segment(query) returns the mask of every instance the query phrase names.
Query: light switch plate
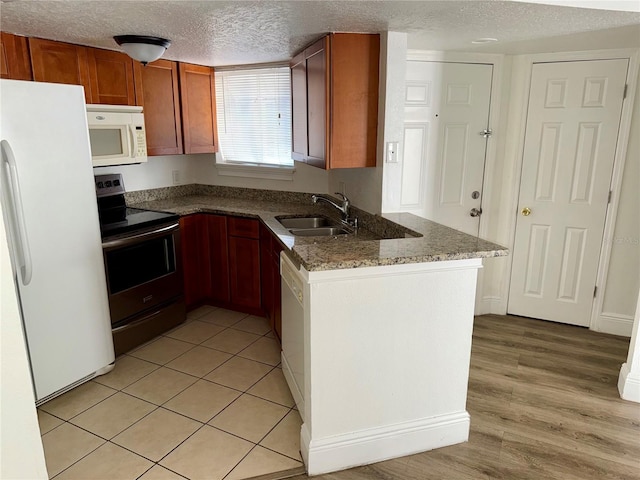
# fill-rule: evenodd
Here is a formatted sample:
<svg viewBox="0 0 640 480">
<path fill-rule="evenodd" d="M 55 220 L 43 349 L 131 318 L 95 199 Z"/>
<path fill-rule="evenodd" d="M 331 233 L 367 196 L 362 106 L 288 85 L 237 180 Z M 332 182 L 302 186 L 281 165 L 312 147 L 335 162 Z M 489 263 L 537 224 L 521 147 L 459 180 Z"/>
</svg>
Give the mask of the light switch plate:
<svg viewBox="0 0 640 480">
<path fill-rule="evenodd" d="M 386 148 L 387 156 L 387 163 L 398 163 L 398 154 L 399 142 L 387 142 L 387 150 Z"/>
</svg>

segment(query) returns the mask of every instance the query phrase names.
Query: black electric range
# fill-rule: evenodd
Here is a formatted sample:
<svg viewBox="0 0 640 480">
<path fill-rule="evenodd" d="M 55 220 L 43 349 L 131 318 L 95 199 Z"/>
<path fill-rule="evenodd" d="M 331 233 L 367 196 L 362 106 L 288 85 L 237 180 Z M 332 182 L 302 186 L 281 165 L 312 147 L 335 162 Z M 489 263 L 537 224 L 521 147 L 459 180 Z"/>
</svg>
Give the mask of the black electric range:
<svg viewBox="0 0 640 480">
<path fill-rule="evenodd" d="M 179 218 L 178 214 L 127 207 L 124 196 L 125 190 L 121 174 L 95 175 L 95 183 L 102 240 L 108 237 L 119 236 L 130 234 L 152 227 L 168 223 L 177 222 Z"/>
</svg>

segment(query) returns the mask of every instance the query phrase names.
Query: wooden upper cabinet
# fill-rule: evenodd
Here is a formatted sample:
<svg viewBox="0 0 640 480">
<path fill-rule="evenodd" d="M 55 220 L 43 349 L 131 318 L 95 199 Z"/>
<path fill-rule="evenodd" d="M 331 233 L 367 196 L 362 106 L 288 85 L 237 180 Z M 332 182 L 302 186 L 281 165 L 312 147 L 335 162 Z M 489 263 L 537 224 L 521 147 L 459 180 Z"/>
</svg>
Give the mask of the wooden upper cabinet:
<svg viewBox="0 0 640 480">
<path fill-rule="evenodd" d="M 292 77 L 293 147 L 292 158 L 324 169 L 367 167 L 376 166 L 380 42 L 377 34 L 334 33 L 322 38 L 297 55 L 290 64 Z"/>
<path fill-rule="evenodd" d="M 308 98 L 307 102 L 308 116 L 308 152 L 307 163 L 321 168 L 326 168 L 326 155 L 328 140 L 328 118 L 327 114 L 328 108 L 328 75 L 329 68 L 327 64 L 329 36 L 321 39 L 305 50 L 307 75 L 307 90 Z"/>
<path fill-rule="evenodd" d="M 134 62 L 134 71 L 136 104 L 142 106 L 145 119 L 148 155 L 174 155 L 183 153 L 178 77 L 178 63 L 167 60 L 157 60 L 143 67 L 139 62 Z"/>
<path fill-rule="evenodd" d="M 351 34 L 337 33 L 331 35 L 331 49 L 330 53 L 331 71 L 330 81 L 331 103 L 331 129 L 329 157 L 329 168 L 376 167 L 379 73 L 379 61 L 380 45 L 379 34 Z"/>
<path fill-rule="evenodd" d="M 34 80 L 44 82 L 80 85 L 84 87 L 86 103 L 92 103 L 87 54 L 87 47 L 54 41 L 33 38 L 29 38 L 29 46 Z"/>
<path fill-rule="evenodd" d="M 217 151 L 216 106 L 214 69 L 211 67 L 180 63 L 179 67 L 181 108 L 183 125 L 184 149 L 184 154 L 199 153 L 213 153 Z"/>
<path fill-rule="evenodd" d="M 307 84 L 306 61 L 305 52 L 303 51 L 294 57 L 290 63 L 291 73 L 292 118 L 292 159 L 304 162 L 308 154 L 307 119 Z"/>
<path fill-rule="evenodd" d="M 33 79 L 27 41 L 26 37 L 9 34 L 10 33 L 0 32 L 0 78 L 5 78 L 17 80 L 31 80 Z"/>
<path fill-rule="evenodd" d="M 133 60 L 124 53 L 87 47 L 89 73 L 91 92 L 91 103 L 98 104 L 123 105 L 136 105 L 136 101 L 134 87 Z"/>
</svg>

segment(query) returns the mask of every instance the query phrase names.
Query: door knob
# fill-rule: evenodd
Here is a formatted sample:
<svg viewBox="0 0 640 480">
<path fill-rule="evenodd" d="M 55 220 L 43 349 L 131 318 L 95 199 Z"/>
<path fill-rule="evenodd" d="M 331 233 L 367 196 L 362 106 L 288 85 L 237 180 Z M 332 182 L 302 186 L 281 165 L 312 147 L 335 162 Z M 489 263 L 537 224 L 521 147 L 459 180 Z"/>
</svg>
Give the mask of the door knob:
<svg viewBox="0 0 640 480">
<path fill-rule="evenodd" d="M 531 209 L 528 207 L 523 207 L 521 211 L 521 215 L 525 216 L 529 216 L 531 213 Z"/>
<path fill-rule="evenodd" d="M 477 217 L 481 215 L 482 213 L 482 208 L 476 209 L 477 208 L 472 208 L 470 211 L 470 216 L 473 217 Z"/>
</svg>

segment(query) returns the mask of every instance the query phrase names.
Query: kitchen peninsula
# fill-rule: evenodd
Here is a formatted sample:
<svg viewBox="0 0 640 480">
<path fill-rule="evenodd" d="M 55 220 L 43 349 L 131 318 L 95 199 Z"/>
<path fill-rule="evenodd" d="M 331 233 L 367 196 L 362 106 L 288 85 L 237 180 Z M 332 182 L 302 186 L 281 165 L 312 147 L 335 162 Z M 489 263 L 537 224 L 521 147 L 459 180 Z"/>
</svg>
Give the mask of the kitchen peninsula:
<svg viewBox="0 0 640 480">
<path fill-rule="evenodd" d="M 335 217 L 336 211 L 325 206 L 311 204 L 311 194 L 280 192 L 196 185 L 130 193 L 127 200 L 136 207 L 167 211 L 184 215 L 204 213 L 259 219 L 284 246 L 285 263 L 292 264 L 300 287 L 297 297 L 301 304 L 300 324 L 295 333 L 287 331 L 290 325 L 283 315 L 283 369 L 302 417 L 301 450 L 309 474 L 319 474 L 463 442 L 468 439 L 470 417 L 466 410 L 466 399 L 477 272 L 484 258 L 508 255 L 505 248 L 409 214 L 371 215 L 355 208 L 361 227 L 357 234 L 334 237 L 295 237 L 279 223 L 277 217 L 317 214 Z M 294 335 L 300 362 L 287 361 L 292 357 L 285 354 Z"/>
</svg>

